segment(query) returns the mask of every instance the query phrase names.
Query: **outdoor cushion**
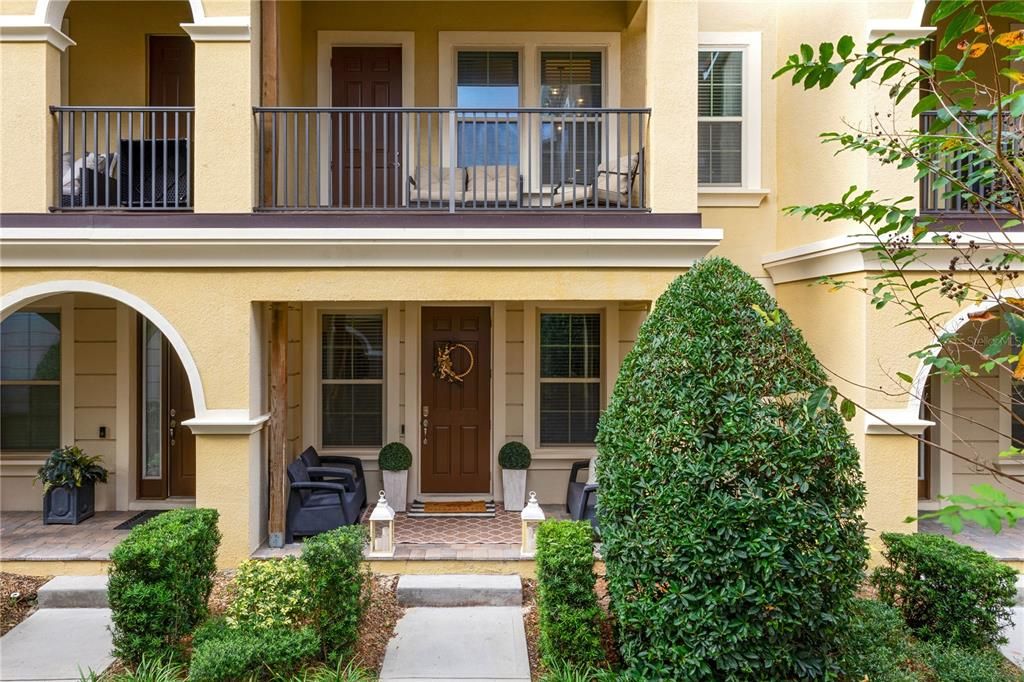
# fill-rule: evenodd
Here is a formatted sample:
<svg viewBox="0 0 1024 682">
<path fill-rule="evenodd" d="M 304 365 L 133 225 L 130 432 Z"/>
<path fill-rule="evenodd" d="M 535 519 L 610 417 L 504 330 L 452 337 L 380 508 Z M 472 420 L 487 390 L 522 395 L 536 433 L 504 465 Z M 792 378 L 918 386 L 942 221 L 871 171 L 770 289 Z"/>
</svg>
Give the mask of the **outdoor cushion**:
<svg viewBox="0 0 1024 682">
<path fill-rule="evenodd" d="M 475 203 L 495 203 L 499 206 L 517 205 L 520 191 L 520 177 L 518 165 L 487 165 L 468 168 L 469 178 L 465 194 L 465 201 L 470 207 Z"/>
<path fill-rule="evenodd" d="M 450 167 L 432 166 L 418 166 L 409 180 L 409 187 L 408 200 L 410 205 L 430 202 L 447 201 L 453 197 L 457 201 L 462 201 L 466 185 L 466 169 L 455 167 L 455 192 L 451 192 L 451 171 Z"/>
</svg>

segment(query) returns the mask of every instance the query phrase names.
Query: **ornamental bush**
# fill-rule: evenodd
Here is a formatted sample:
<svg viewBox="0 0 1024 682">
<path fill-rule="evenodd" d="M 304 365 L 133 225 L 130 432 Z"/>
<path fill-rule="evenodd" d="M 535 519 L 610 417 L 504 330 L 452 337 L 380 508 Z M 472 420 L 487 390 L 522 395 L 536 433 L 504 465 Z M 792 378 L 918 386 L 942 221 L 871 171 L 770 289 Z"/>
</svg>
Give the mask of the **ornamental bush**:
<svg viewBox="0 0 1024 682">
<path fill-rule="evenodd" d="M 310 579 L 309 588 L 312 623 L 322 642 L 326 658 L 331 662 L 346 655 L 357 639 L 359 622 L 366 605 L 364 585 L 368 577 L 362 567 L 363 551 L 367 541 L 365 526 L 357 525 L 344 527 L 308 538 L 303 542 L 302 559 L 307 565 Z"/>
<path fill-rule="evenodd" d="M 885 547 L 882 553 L 888 565 L 876 568 L 871 577 L 880 599 L 900 609 L 905 620 L 919 638 L 934 639 L 967 648 L 981 648 L 1004 642 L 999 630 L 1009 624 L 1016 595 L 1016 574 L 1014 570 L 986 554 L 939 535 L 883 533 L 881 537 Z"/>
<path fill-rule="evenodd" d="M 379 452 L 378 463 L 381 470 L 392 471 L 401 471 L 409 469 L 412 463 L 412 455 L 410 450 L 404 443 L 398 442 L 391 442 L 382 447 Z"/>
<path fill-rule="evenodd" d="M 285 557 L 279 560 L 247 560 L 240 565 L 235 580 L 236 597 L 227 608 L 226 622 L 231 626 L 258 627 L 297 626 L 308 622 L 309 581 L 310 577 L 307 563 L 296 557 Z"/>
<path fill-rule="evenodd" d="M 280 626 L 265 628 L 231 627 L 221 620 L 212 620 L 196 631 L 193 642 L 194 647 L 189 669 L 189 680 L 193 682 L 226 682 L 239 680 L 278 679 L 282 676 L 296 672 L 303 664 L 316 658 L 320 651 L 320 641 L 313 629 L 307 627 L 296 629 Z"/>
<path fill-rule="evenodd" d="M 218 513 L 210 509 L 179 509 L 160 514 L 151 520 L 134 528 L 112 552 L 109 572 L 108 595 L 112 611 L 114 652 L 121 660 L 135 665 L 145 657 L 154 660 L 169 658 L 180 654 L 180 641 L 207 617 L 207 601 L 213 585 L 220 534 L 217 527 Z"/>
<path fill-rule="evenodd" d="M 639 331 L 635 346 L 624 361 L 609 406 L 599 422 L 598 511 L 612 604 L 618 625 L 621 651 L 632 675 L 646 679 L 727 680 L 772 680 L 830 676 L 838 666 L 840 641 L 868 553 L 860 513 L 865 497 L 857 453 L 839 413 L 829 401 L 826 375 L 797 329 L 771 296 L 750 276 L 726 259 L 714 258 L 700 262 L 668 287 Z"/>
<path fill-rule="evenodd" d="M 537 531 L 536 573 L 541 655 L 546 665 L 552 667 L 562 663 L 583 664 L 599 662 L 604 659 L 599 624 L 601 614 L 595 591 L 593 532 L 589 522 L 561 521 L 548 520 L 541 524 Z"/>
<path fill-rule="evenodd" d="M 530 450 L 524 443 L 516 441 L 510 441 L 502 446 L 499 451 L 499 464 L 503 469 L 516 470 L 524 470 L 529 468 L 532 458 Z"/>
</svg>

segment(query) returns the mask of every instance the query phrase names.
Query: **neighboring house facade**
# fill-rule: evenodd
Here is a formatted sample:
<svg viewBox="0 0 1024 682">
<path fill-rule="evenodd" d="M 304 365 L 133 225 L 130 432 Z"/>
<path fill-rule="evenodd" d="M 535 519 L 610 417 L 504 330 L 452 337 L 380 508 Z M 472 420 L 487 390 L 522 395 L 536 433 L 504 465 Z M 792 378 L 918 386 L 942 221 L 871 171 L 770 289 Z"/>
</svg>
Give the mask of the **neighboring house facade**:
<svg viewBox="0 0 1024 682">
<path fill-rule="evenodd" d="M 570 463 L 594 456 L 594 432 L 617 372 L 651 306 L 670 281 L 708 253 L 731 258 L 762 281 L 801 328 L 825 364 L 852 383 L 850 390 L 897 427 L 915 434 L 928 426 L 913 398 L 887 402 L 857 386 L 889 384 L 896 370 L 928 378 L 906 355 L 929 341 L 853 292 L 833 293 L 811 284 L 823 274 L 861 280 L 873 270 L 851 225 L 803 223 L 780 208 L 838 197 L 852 184 L 886 186 L 917 196 L 914 178 L 820 146 L 816 133 L 868 115 L 886 100 L 863 88 L 814 95 L 771 80 L 772 71 L 803 42 L 923 33 L 924 3 L 591 1 L 563 2 L 322 2 L 9 0 L 0 5 L 0 234 L 3 377 L 0 501 L 3 510 L 36 510 L 42 493 L 30 481 L 49 449 L 73 442 L 102 457 L 113 474 L 99 493 L 100 510 L 194 505 L 219 509 L 223 528 L 222 563 L 238 563 L 266 540 L 275 462 L 292 460 L 305 446 L 362 457 L 375 491 L 377 450 L 388 441 L 404 441 L 413 452 L 410 498 L 503 497 L 496 451 L 508 440 L 522 440 L 534 451 L 528 486 L 546 503 L 563 499 Z M 849 425 L 863 456 L 871 530 L 895 529 L 935 496 L 968 487 L 976 474 L 863 413 Z M 461 376 L 453 383 L 437 377 L 439 349 Z M 936 386 L 946 404 L 959 404 L 956 385 Z"/>
</svg>

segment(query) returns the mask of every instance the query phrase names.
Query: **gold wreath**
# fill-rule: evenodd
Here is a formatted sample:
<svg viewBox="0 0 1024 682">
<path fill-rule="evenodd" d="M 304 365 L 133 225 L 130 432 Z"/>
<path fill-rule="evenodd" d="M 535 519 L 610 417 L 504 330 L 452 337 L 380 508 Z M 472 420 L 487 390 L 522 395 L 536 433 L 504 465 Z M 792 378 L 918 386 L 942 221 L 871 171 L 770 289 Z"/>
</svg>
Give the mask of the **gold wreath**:
<svg viewBox="0 0 1024 682">
<path fill-rule="evenodd" d="M 453 383 L 457 382 L 462 383 L 464 378 L 472 371 L 475 363 L 475 359 L 471 350 L 465 345 L 461 343 L 452 344 L 446 342 L 443 347 L 438 347 L 436 358 L 434 376 Z M 453 362 L 451 356 L 452 351 L 458 348 L 462 349 L 469 355 L 469 367 L 464 371 L 460 373 L 455 371 Z"/>
</svg>

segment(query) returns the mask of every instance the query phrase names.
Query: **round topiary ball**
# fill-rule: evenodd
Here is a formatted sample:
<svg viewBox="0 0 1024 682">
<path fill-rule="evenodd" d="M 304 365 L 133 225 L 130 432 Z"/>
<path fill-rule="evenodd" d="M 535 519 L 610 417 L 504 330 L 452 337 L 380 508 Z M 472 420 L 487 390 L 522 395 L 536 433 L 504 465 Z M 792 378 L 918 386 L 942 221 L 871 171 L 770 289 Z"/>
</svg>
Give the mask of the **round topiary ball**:
<svg viewBox="0 0 1024 682">
<path fill-rule="evenodd" d="M 510 441 L 502 446 L 499 452 L 498 462 L 503 469 L 514 470 L 524 470 L 529 468 L 532 459 L 530 450 L 524 443 L 516 441 Z"/>
<path fill-rule="evenodd" d="M 412 454 L 408 447 L 403 443 L 399 442 L 391 442 L 380 449 L 378 460 L 379 466 L 381 470 L 392 471 L 401 471 L 409 469 L 412 463 Z"/>
<path fill-rule="evenodd" d="M 599 424 L 598 510 L 610 595 L 619 630 L 621 650 L 632 676 L 642 679 L 713 680 L 782 680 L 834 678 L 853 601 L 868 553 L 860 511 L 866 501 L 857 452 L 838 410 L 828 401 L 828 378 L 800 333 L 758 282 L 726 259 L 703 260 L 671 284 L 640 329 L 636 343 L 624 361 L 608 407 Z"/>
</svg>

